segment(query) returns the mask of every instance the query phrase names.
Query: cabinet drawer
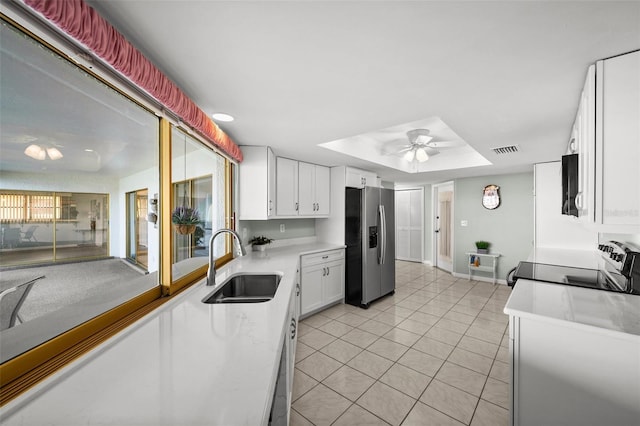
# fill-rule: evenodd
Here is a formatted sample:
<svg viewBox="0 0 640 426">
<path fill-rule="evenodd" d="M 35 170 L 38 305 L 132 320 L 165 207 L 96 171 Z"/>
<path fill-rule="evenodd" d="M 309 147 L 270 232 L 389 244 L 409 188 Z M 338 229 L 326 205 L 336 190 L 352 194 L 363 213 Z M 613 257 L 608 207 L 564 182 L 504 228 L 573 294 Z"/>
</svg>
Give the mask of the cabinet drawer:
<svg viewBox="0 0 640 426">
<path fill-rule="evenodd" d="M 302 267 L 314 265 L 316 264 L 329 262 L 331 261 L 344 259 L 344 249 L 336 249 L 338 250 L 333 250 L 321 252 L 313 254 L 305 255 L 301 256 L 301 265 Z"/>
</svg>

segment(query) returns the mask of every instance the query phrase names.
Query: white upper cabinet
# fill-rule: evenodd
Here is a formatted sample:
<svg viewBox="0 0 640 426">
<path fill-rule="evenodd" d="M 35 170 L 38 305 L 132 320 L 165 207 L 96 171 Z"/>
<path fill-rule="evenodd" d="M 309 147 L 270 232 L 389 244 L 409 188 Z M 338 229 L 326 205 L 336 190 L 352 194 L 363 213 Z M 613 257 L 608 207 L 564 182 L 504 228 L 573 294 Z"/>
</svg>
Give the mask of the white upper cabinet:
<svg viewBox="0 0 640 426">
<path fill-rule="evenodd" d="M 274 154 L 270 148 L 265 146 L 242 146 L 242 151 L 244 159 L 238 168 L 239 174 L 238 180 L 239 190 L 239 220 L 263 220 L 275 216 L 276 212 L 275 200 L 276 178 L 276 163 Z"/>
<path fill-rule="evenodd" d="M 623 226 L 623 231 L 640 232 L 640 51 L 597 62 L 596 67 L 597 84 L 596 121 L 596 200 L 595 222 L 599 225 L 611 226 L 613 230 Z"/>
<path fill-rule="evenodd" d="M 276 209 L 278 216 L 297 216 L 299 208 L 298 193 L 299 165 L 298 161 L 280 157 L 276 157 L 276 162 Z"/>
<path fill-rule="evenodd" d="M 347 167 L 345 172 L 346 182 L 345 187 L 363 188 L 366 186 L 370 186 L 375 187 L 379 186 L 377 175 L 374 173 L 370 172 L 349 167 Z"/>
<path fill-rule="evenodd" d="M 298 171 L 298 187 L 299 215 L 309 216 L 328 215 L 330 211 L 330 168 L 303 162 L 299 162 Z"/>
<path fill-rule="evenodd" d="M 595 176 L 595 130 L 596 126 L 595 107 L 595 65 L 589 67 L 584 87 L 581 95 L 578 112 L 575 121 L 572 133 L 572 140 L 570 144 L 570 151 L 579 154 L 578 191 L 575 202 L 578 211 L 578 215 L 582 221 L 592 222 L 594 217 L 594 208 L 595 198 L 594 194 Z"/>
</svg>

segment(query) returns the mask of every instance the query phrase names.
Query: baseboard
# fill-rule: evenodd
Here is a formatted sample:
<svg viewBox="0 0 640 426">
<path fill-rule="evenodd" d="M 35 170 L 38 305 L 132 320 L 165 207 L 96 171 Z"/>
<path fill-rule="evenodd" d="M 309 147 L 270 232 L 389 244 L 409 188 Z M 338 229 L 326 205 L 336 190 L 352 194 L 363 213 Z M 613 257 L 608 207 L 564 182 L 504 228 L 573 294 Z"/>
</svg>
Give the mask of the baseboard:
<svg viewBox="0 0 640 426">
<path fill-rule="evenodd" d="M 428 260 L 423 260 L 422 263 L 428 266 L 432 266 L 431 267 L 433 266 L 433 262 Z"/>
<path fill-rule="evenodd" d="M 483 277 L 474 275 L 470 278 L 475 281 L 480 281 L 493 283 L 493 279 L 490 277 Z M 460 278 L 469 279 L 469 275 L 467 274 L 453 272 L 452 275 L 457 278 Z M 503 285 L 507 285 L 507 283 L 505 279 L 496 279 L 496 283 L 499 284 Z"/>
</svg>

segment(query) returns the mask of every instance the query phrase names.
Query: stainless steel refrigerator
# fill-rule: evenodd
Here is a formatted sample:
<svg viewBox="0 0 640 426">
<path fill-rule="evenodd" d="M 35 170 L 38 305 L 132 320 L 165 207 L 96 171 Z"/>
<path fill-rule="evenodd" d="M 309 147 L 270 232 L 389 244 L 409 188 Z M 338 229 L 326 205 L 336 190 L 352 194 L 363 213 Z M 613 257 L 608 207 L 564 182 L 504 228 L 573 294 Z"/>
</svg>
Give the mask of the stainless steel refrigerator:
<svg viewBox="0 0 640 426">
<path fill-rule="evenodd" d="M 371 302 L 395 291 L 395 238 L 394 191 L 390 189 L 367 187 L 363 189 L 346 188 L 345 212 L 346 278 L 345 302 L 353 305 L 367 308 Z"/>
</svg>

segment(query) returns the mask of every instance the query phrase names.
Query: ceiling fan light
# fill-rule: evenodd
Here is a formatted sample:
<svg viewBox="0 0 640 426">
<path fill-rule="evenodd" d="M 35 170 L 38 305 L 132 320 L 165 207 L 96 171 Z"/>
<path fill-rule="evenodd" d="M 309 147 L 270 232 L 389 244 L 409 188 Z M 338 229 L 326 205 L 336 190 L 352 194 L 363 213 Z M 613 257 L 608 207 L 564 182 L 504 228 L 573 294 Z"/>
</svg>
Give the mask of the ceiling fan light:
<svg viewBox="0 0 640 426">
<path fill-rule="evenodd" d="M 418 148 L 416 151 L 415 155 L 417 160 L 420 162 L 424 162 L 428 160 L 430 158 L 429 157 L 426 151 L 422 148 Z"/>
<path fill-rule="evenodd" d="M 24 154 L 34 159 L 39 160 L 45 160 L 46 156 L 46 153 L 44 149 L 37 145 L 33 144 L 31 145 L 30 145 L 25 149 Z"/>
<path fill-rule="evenodd" d="M 415 151 L 413 148 L 405 153 L 404 158 L 407 162 L 412 162 L 415 156 Z"/>
<path fill-rule="evenodd" d="M 46 149 L 48 155 L 51 160 L 57 160 L 62 158 L 64 156 L 63 155 L 57 148 L 53 147 Z"/>
</svg>

